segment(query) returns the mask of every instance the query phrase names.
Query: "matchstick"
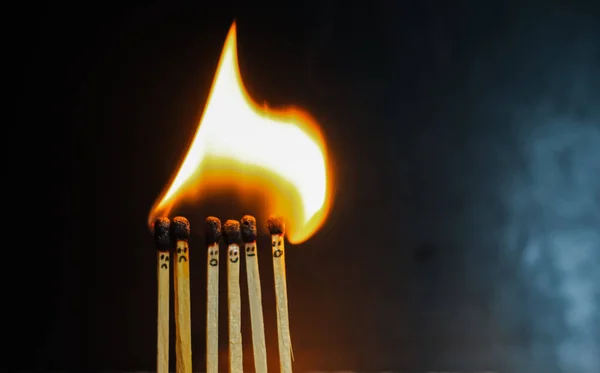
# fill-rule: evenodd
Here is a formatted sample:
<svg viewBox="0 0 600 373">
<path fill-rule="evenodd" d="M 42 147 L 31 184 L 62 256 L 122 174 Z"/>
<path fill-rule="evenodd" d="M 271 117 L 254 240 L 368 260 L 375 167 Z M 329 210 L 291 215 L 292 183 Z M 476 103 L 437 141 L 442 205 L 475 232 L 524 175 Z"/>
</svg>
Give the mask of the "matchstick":
<svg viewBox="0 0 600 373">
<path fill-rule="evenodd" d="M 229 347 L 229 373 L 243 373 L 243 359 L 242 346 L 241 323 L 241 303 L 239 279 L 240 265 L 240 247 L 239 245 L 241 240 L 240 223 L 234 220 L 227 220 L 223 227 L 223 232 L 226 243 L 228 247 L 228 260 L 227 264 L 228 282 L 228 303 Z"/>
<path fill-rule="evenodd" d="M 206 373 L 218 373 L 218 362 L 219 358 L 218 343 L 218 314 L 219 292 L 219 243 L 221 239 L 221 220 L 215 217 L 208 217 L 205 222 L 205 234 L 207 249 L 207 303 L 206 326 Z"/>
<path fill-rule="evenodd" d="M 268 220 L 268 228 L 271 236 L 275 286 L 278 335 L 278 342 L 280 362 L 280 373 L 292 373 L 292 362 L 293 358 L 289 322 L 286 277 L 284 241 L 285 227 L 283 219 L 279 217 L 273 217 Z"/>
<path fill-rule="evenodd" d="M 172 235 L 176 242 L 176 257 L 174 274 L 175 304 L 176 342 L 176 369 L 177 373 L 192 373 L 191 328 L 190 293 L 189 259 L 189 249 L 190 225 L 187 219 L 183 217 L 175 217 L 171 223 Z"/>
<path fill-rule="evenodd" d="M 170 231 L 170 220 L 165 217 L 158 217 L 154 223 L 154 236 L 158 252 L 157 271 L 158 292 L 157 323 L 157 362 L 156 373 L 169 373 L 169 269 L 171 244 Z"/>
<path fill-rule="evenodd" d="M 267 373 L 267 361 L 263 314 L 262 303 L 261 286 L 258 261 L 256 239 L 257 235 L 256 220 L 253 216 L 247 215 L 241 219 L 241 232 L 244 243 L 244 248 L 246 260 L 246 265 L 248 292 L 249 299 L 254 363 L 256 373 Z"/>
</svg>

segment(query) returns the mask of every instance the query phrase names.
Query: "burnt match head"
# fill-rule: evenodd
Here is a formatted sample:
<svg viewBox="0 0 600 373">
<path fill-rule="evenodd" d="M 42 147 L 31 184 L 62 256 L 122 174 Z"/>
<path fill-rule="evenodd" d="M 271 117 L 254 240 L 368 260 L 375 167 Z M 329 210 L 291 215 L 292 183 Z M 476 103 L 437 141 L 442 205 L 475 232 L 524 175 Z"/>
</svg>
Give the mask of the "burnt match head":
<svg viewBox="0 0 600 373">
<path fill-rule="evenodd" d="M 223 227 L 223 232 L 225 241 L 227 245 L 235 244 L 239 244 L 241 240 L 241 236 L 240 223 L 235 220 L 227 220 Z"/>
<path fill-rule="evenodd" d="M 253 216 L 245 215 L 241 220 L 241 233 L 243 241 L 247 243 L 256 241 L 257 233 L 256 220 Z"/>
<path fill-rule="evenodd" d="M 170 232 L 170 228 L 171 222 L 169 218 L 165 217 L 159 217 L 153 222 L 154 236 L 157 248 L 160 251 L 166 251 L 170 250 L 172 246 Z"/>
<path fill-rule="evenodd" d="M 188 241 L 190 237 L 190 224 L 188 220 L 184 217 L 179 216 L 173 218 L 171 225 L 171 230 L 173 237 L 176 241 Z"/>
<path fill-rule="evenodd" d="M 220 242 L 221 238 L 221 222 L 219 218 L 210 216 L 205 219 L 205 229 L 206 245 L 209 246 Z"/>
<path fill-rule="evenodd" d="M 280 235 L 285 233 L 285 224 L 282 217 L 272 217 L 268 219 L 268 229 L 271 235 L 275 235 L 279 234 Z"/>
</svg>

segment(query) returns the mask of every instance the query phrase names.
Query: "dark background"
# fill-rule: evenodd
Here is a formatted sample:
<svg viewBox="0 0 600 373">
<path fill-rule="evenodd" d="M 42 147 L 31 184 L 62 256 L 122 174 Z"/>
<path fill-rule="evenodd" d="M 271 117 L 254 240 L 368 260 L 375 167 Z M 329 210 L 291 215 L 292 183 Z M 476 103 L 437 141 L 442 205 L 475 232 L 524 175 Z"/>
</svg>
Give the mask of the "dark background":
<svg viewBox="0 0 600 373">
<path fill-rule="evenodd" d="M 19 146 L 7 159 L 7 167 L 15 165 L 18 195 L 8 203 L 20 203 L 17 239 L 32 258 L 17 265 L 17 275 L 10 274 L 8 307 L 17 315 L 5 318 L 11 365 L 20 370 L 59 371 L 135 371 L 155 369 L 155 258 L 152 238 L 146 225 L 148 211 L 178 165 L 196 128 L 231 21 L 237 20 L 241 74 L 253 99 L 273 106 L 295 104 L 311 112 L 321 125 L 336 164 L 336 200 L 328 222 L 309 242 L 288 249 L 288 282 L 296 370 L 494 370 L 502 372 L 544 372 L 593 373 L 598 367 L 600 281 L 600 22 L 598 7 L 582 2 L 417 2 L 371 1 L 355 4 L 339 1 L 251 2 L 159 4 L 131 7 L 89 3 L 27 5 L 6 15 L 19 25 L 12 30 L 17 70 L 4 72 L 18 79 L 18 124 L 6 138 L 7 146 Z M 204 370 L 204 261 L 192 255 L 193 358 L 195 371 Z M 261 267 L 271 370 L 277 369 L 272 271 L 264 254 Z M 222 200 L 205 205 L 188 217 L 195 228 L 209 212 L 225 219 L 244 215 L 234 202 Z M 202 239 L 197 232 L 191 242 L 193 252 L 203 252 Z M 223 359 L 226 355 L 226 333 L 221 336 Z M 245 345 L 250 346 L 249 327 L 244 327 Z M 263 235 L 258 242 L 266 247 L 269 239 Z M 248 349 L 246 369 L 253 369 Z"/>
</svg>

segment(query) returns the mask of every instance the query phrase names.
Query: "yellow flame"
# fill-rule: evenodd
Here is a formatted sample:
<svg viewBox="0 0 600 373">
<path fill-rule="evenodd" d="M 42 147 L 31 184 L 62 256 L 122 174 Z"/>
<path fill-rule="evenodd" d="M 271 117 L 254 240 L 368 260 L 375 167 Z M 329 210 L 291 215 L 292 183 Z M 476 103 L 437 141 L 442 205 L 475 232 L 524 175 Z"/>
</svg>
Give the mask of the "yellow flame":
<svg viewBox="0 0 600 373">
<path fill-rule="evenodd" d="M 328 215 L 332 198 L 332 179 L 324 140 L 319 131 L 317 123 L 305 112 L 295 108 L 272 110 L 254 103 L 244 87 L 238 65 L 236 31 L 236 26 L 234 22 L 228 34 L 206 106 L 197 131 L 185 158 L 170 185 L 155 203 L 149 215 L 149 225 L 157 216 L 168 215 L 174 206 L 187 202 L 192 198 L 207 198 L 221 187 L 232 188 L 242 193 L 250 191 L 264 193 L 267 202 L 263 214 L 284 216 L 286 223 L 286 233 L 291 243 L 299 243 L 307 239 L 317 231 Z"/>
</svg>

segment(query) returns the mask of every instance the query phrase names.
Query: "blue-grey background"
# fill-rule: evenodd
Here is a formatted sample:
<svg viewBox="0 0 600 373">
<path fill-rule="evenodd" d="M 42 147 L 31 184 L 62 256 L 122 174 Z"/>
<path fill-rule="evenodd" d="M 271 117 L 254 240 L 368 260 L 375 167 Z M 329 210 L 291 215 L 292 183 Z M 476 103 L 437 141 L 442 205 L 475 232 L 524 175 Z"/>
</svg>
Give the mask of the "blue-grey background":
<svg viewBox="0 0 600 373">
<path fill-rule="evenodd" d="M 308 242 L 288 248 L 288 282 L 296 371 L 344 370 L 365 371 L 455 370 L 467 371 L 592 373 L 600 371 L 600 42 L 600 12 L 591 2 L 415 2 L 373 1 L 357 3 L 326 0 L 297 2 L 197 2 L 133 6 L 84 3 L 32 5 L 11 13 L 21 23 L 12 33 L 18 48 L 11 58 L 19 60 L 21 137 L 27 141 L 16 180 L 27 187 L 19 213 L 35 223 L 34 259 L 10 289 L 16 315 L 6 328 L 15 328 L 13 360 L 22 369 L 45 371 L 151 371 L 155 363 L 155 255 L 146 223 L 148 210 L 171 176 L 195 131 L 230 23 L 237 18 L 240 65 L 250 95 L 273 106 L 295 104 L 309 110 L 321 124 L 335 161 L 337 193 L 332 215 L 321 231 Z M 204 368 L 204 268 L 201 232 L 196 232 L 192 244 L 192 289 L 194 370 Z M 271 370 L 277 369 L 272 273 L 267 255 L 262 256 L 261 267 Z M 184 212 L 196 228 L 209 213 L 227 219 L 248 214 L 233 200 L 223 198 Z M 226 324 L 222 324 L 223 370 L 226 362 Z M 244 326 L 245 346 L 250 349 L 249 326 Z M 246 369 L 253 370 L 251 355 L 246 349 Z M 258 243 L 266 247 L 269 239 L 263 235 Z"/>
</svg>

